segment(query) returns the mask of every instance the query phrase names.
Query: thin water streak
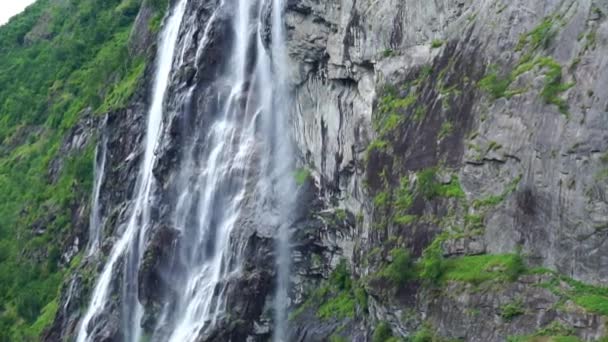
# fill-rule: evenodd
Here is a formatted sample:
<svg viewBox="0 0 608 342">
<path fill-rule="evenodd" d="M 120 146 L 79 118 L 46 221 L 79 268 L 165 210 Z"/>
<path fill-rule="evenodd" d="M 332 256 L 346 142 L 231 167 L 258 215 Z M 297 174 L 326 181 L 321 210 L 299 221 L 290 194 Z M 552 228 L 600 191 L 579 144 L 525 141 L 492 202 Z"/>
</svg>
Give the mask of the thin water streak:
<svg viewBox="0 0 608 342">
<path fill-rule="evenodd" d="M 101 217 L 100 197 L 102 185 L 104 181 L 107 153 L 107 147 L 108 139 L 107 134 L 101 132 L 101 142 L 97 145 L 95 153 L 94 178 L 93 190 L 91 202 L 91 210 L 89 222 L 89 243 L 87 255 L 88 256 L 95 254 L 98 250 L 101 239 L 102 227 L 103 223 Z M 106 114 L 102 127 L 107 125 L 108 116 Z"/>
</svg>

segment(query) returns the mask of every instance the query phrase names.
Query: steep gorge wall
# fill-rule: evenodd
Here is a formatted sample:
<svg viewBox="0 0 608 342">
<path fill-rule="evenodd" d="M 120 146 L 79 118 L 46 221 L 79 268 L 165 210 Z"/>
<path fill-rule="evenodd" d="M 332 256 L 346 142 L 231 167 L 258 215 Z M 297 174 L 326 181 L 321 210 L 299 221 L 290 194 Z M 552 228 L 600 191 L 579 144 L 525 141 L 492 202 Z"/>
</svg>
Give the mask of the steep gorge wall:
<svg viewBox="0 0 608 342">
<path fill-rule="evenodd" d="M 297 102 L 294 117 L 294 134 L 304 162 L 312 171 L 326 205 L 359 217 L 348 237 L 338 243 L 344 253 L 331 255 L 334 266 L 343 256 L 370 296 L 370 315 L 380 322 L 388 321 L 396 334 L 413 334 L 427 324 L 441 336 L 476 341 L 501 341 L 512 335 L 529 335 L 544 327 L 559 324 L 575 329 L 571 332 L 587 340 L 603 337 L 603 319 L 567 299 L 559 289 L 546 290 L 554 276 L 526 276 L 511 284 L 481 290 L 454 283 L 440 290 L 419 282 L 386 292 L 389 280 L 369 281 L 395 260 L 391 252 L 403 248 L 416 260 L 433 241 L 439 241 L 444 257 L 521 253 L 528 267 L 544 266 L 571 278 L 598 285 L 606 283 L 606 160 L 608 145 L 604 62 L 606 35 L 606 5 L 595 1 L 542 1 L 538 2 L 462 1 L 331 2 L 290 1 L 287 16 Z M 361 323 L 369 333 L 375 321 L 355 313 L 355 323 L 317 322 L 320 311 L 309 310 L 297 327 L 300 340 L 321 340 L 329 335 L 366 338 L 353 327 Z M 460 186 L 464 198 L 429 198 L 414 191 L 424 172 L 433 169 L 436 182 Z M 522 316 L 512 321 L 501 317 L 501 307 L 521 300 Z M 407 190 L 415 197 L 403 216 L 398 201 L 404 178 L 408 180 Z M 566 308 L 560 307 L 559 301 L 567 301 Z"/>
<path fill-rule="evenodd" d="M 286 7 L 287 40 L 295 106 L 290 116 L 301 167 L 312 172 L 300 185 L 301 209 L 293 229 L 293 252 L 291 341 L 372 340 L 383 329 L 395 335 L 474 341 L 504 341 L 508 336 L 536 334 L 577 336 L 585 340 L 596 340 L 605 335 L 604 312 L 579 297 L 592 294 L 592 304 L 608 300 L 604 291 L 574 282 L 604 285 L 608 279 L 606 263 L 608 138 L 605 62 L 608 6 L 598 1 L 476 1 L 456 0 L 332 1 L 289 0 Z M 159 182 L 157 221 L 147 247 L 151 256 L 140 276 L 151 281 L 140 290 L 140 298 L 152 313 L 160 294 L 170 288 L 171 279 L 162 279 L 163 257 L 172 253 L 163 216 L 168 208 L 182 142 L 193 138 L 187 128 L 212 120 L 202 114 L 212 112 L 212 95 L 223 86 L 213 80 L 223 67 L 222 54 L 231 45 L 224 12 L 215 1 L 190 2 L 179 39 L 180 55 L 172 78 L 165 133 L 154 174 Z M 272 232 L 265 231 L 253 213 L 243 219 L 242 229 L 234 236 L 242 242 L 247 262 L 242 276 L 234 280 L 226 294 L 231 311 L 214 332 L 200 338 L 206 341 L 265 341 L 272 335 L 273 251 Z M 102 253 L 108 254 L 121 222 L 126 219 L 137 168 L 147 105 L 147 87 L 143 85 L 127 109 L 110 114 L 105 134 L 109 134 L 109 179 L 102 189 L 106 239 Z M 45 340 L 54 341 L 72 335 L 105 256 L 101 255 L 88 259 L 64 286 L 59 313 Z M 447 266 L 436 285 L 417 275 L 398 282 L 386 274 L 393 264 L 403 273 L 413 273 L 435 250 L 444 264 L 480 255 L 499 260 L 487 270 L 487 279 L 461 280 Z M 119 303 L 114 303 L 97 321 L 97 339 L 112 341 L 120 338 Z M 507 278 L 495 275 L 511 270 L 505 260 L 521 255 L 527 268 L 542 266 L 560 273 L 539 270 Z M 146 27 L 149 17 L 136 25 L 134 45 L 142 48 L 152 40 Z M 400 251 L 407 251 L 410 260 L 404 263 Z M 511 304 L 513 317 L 504 313 Z M 115 274 L 116 292 L 121 274 Z"/>
</svg>

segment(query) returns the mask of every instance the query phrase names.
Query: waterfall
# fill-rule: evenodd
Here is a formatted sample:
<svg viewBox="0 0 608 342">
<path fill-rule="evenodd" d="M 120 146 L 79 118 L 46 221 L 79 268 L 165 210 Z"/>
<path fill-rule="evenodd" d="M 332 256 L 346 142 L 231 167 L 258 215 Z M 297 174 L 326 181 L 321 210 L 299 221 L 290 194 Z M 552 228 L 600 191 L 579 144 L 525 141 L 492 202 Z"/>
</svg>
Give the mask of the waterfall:
<svg viewBox="0 0 608 342">
<path fill-rule="evenodd" d="M 177 303 L 167 303 L 153 340 L 192 341 L 204 330 L 215 325 L 226 309 L 224 294 L 230 278 L 238 275 L 241 271 L 240 249 L 232 238 L 246 202 L 253 192 L 257 194 L 256 205 L 271 218 L 266 223 L 277 228 L 281 241 L 278 245 L 279 275 L 278 298 L 286 297 L 289 250 L 283 247 L 287 244 L 286 231 L 295 185 L 292 174 L 292 158 L 287 123 L 287 102 L 276 101 L 277 94 L 285 95 L 280 101 L 287 99 L 283 81 L 279 82 L 268 51 L 264 48 L 261 35 L 263 8 L 261 1 L 237 0 L 231 27 L 235 36 L 228 73 L 224 76 L 231 91 L 218 94 L 219 112 L 213 124 L 200 130 L 194 144 L 188 148 L 181 166 L 179 198 L 174 213 L 173 225 L 184 237 L 180 255 L 185 273 L 181 275 L 184 285 L 174 291 L 179 294 Z M 201 144 L 205 147 L 195 153 L 196 144 Z M 170 335 L 162 330 L 171 325 Z M 207 25 L 213 23 L 215 12 Z M 286 302 L 281 298 L 279 306 Z M 281 18 L 275 18 L 282 25 Z"/>
<path fill-rule="evenodd" d="M 93 291 L 92 297 L 87 311 L 81 322 L 77 337 L 77 342 L 84 342 L 89 340 L 87 330 L 89 323 L 93 317 L 103 311 L 108 301 L 111 280 L 118 262 L 138 235 L 143 236 L 139 230 L 146 225 L 146 221 L 149 217 L 148 203 L 153 180 L 152 170 L 155 158 L 154 153 L 161 131 L 163 107 L 163 103 L 173 60 L 173 56 L 180 26 L 185 9 L 186 0 L 180 0 L 168 19 L 164 27 L 158 49 L 158 54 L 152 96 L 152 103 L 149 112 L 145 141 L 145 149 L 143 159 L 140 166 L 131 216 L 125 230 L 120 238 L 115 244 Z M 131 334 L 133 341 L 139 341 L 139 322 L 132 327 L 135 333 Z M 140 316 L 141 309 L 138 303 L 135 309 L 136 316 Z"/>
<path fill-rule="evenodd" d="M 154 152 L 162 133 L 163 101 L 165 96 L 188 104 L 198 91 L 214 90 L 211 96 L 216 101 L 209 113 L 193 113 L 210 119 L 186 128 L 188 136 L 179 147 L 181 156 L 173 171 L 169 209 L 168 225 L 180 234 L 171 264 L 177 266 L 165 271 L 172 288 L 155 315 L 155 327 L 144 336 L 152 341 L 195 341 L 204 333 L 219 324 L 227 312 L 226 295 L 231 281 L 242 275 L 244 241 L 239 240 L 244 220 L 255 221 L 256 227 L 268 227 L 275 242 L 276 285 L 273 306 L 275 325 L 274 341 L 286 341 L 290 259 L 289 232 L 297 189 L 293 173 L 294 160 L 289 131 L 288 114 L 291 103 L 286 70 L 287 58 L 284 43 L 282 0 L 226 0 L 218 4 L 197 43 L 192 41 L 193 32 L 186 32 L 181 50 L 176 43 L 187 0 L 179 0 L 164 26 L 158 50 L 158 59 L 146 136 L 144 157 L 141 164 L 129 219 L 124 232 L 116 243 L 96 285 L 88 310 L 81 323 L 77 342 L 90 341 L 88 325 L 108 304 L 112 279 L 118 265 L 124 260 L 121 297 L 122 331 L 125 341 L 138 342 L 144 337 L 140 327 L 145 308 L 138 301 L 138 271 L 146 244 L 147 229 L 150 225 L 151 193 L 155 186 L 152 170 L 156 158 Z M 217 84 L 208 89 L 199 89 L 197 82 L 177 91 L 185 95 L 166 94 L 173 60 L 182 62 L 188 58 L 188 44 L 197 44 L 196 61 L 206 45 L 209 33 L 216 20 L 223 20 L 229 18 L 228 28 L 234 38 Z M 271 18 L 271 43 L 266 45 L 263 29 L 268 13 Z"/>
<path fill-rule="evenodd" d="M 274 83 L 276 87 L 274 94 L 274 111 L 273 120 L 275 124 L 274 134 L 277 138 L 274 148 L 276 152 L 273 156 L 275 160 L 274 165 L 278 172 L 279 186 L 277 194 L 281 205 L 280 211 L 288 215 L 292 213 L 295 199 L 292 194 L 296 193 L 295 184 L 293 177 L 292 165 L 285 163 L 294 154 L 290 143 L 289 128 L 287 116 L 291 104 L 287 81 L 287 57 L 285 47 L 285 38 L 283 18 L 284 5 L 282 0 L 273 0 L 272 7 L 272 42 L 271 47 L 274 64 Z M 274 300 L 274 317 L 275 325 L 274 342 L 287 342 L 286 332 L 287 330 L 289 278 L 291 265 L 290 239 L 289 228 L 290 224 L 289 215 L 281 218 L 276 246 L 277 252 L 277 288 Z"/>
<path fill-rule="evenodd" d="M 101 218 L 100 198 L 101 189 L 104 179 L 106 161 L 107 151 L 107 134 L 102 134 L 100 143 L 96 148 L 95 154 L 94 177 L 94 181 L 91 203 L 91 211 L 89 225 L 89 243 L 87 255 L 90 256 L 94 254 L 98 251 L 101 238 L 102 223 Z M 106 126 L 108 117 L 105 116 L 102 128 Z"/>
</svg>

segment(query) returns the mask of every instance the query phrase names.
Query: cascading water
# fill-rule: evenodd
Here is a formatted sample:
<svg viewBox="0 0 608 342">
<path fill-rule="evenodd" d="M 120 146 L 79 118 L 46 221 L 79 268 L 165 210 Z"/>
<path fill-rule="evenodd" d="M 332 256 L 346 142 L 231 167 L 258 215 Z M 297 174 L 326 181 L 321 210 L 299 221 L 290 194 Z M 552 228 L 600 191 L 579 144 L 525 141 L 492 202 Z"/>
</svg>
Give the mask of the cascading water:
<svg viewBox="0 0 608 342">
<path fill-rule="evenodd" d="M 205 329 L 214 325 L 226 309 L 223 296 L 229 279 L 240 272 L 240 251 L 231 238 L 248 196 L 257 195 L 256 201 L 261 211 L 268 214 L 266 224 L 277 228 L 279 232 L 278 255 L 279 275 L 277 303 L 282 321 L 285 313 L 285 299 L 288 280 L 289 250 L 286 230 L 295 186 L 292 174 L 292 158 L 286 118 L 288 98 L 281 76 L 276 73 L 277 67 L 271 64 L 271 57 L 263 45 L 260 26 L 262 22 L 263 7 L 261 2 L 237 0 L 231 27 L 235 37 L 229 71 L 225 76 L 230 91 L 218 94 L 220 113 L 210 127 L 201 127 L 200 134 L 187 152 L 181 167 L 179 198 L 177 202 L 173 224 L 183 235 L 180 257 L 185 272 L 183 286 L 174 290 L 178 295 L 178 304 L 168 303 L 162 315 L 155 340 L 192 341 Z M 275 7 L 280 9 L 272 15 L 282 28 L 280 7 Z M 272 54 L 281 42 L 278 38 L 273 43 Z M 166 326 L 171 326 L 170 333 L 162 332 Z M 197 152 L 195 146 L 200 144 L 205 146 Z M 273 33 L 273 37 L 283 36 L 279 28 L 279 34 Z M 285 327 L 283 323 L 279 325 L 284 332 Z M 257 61 L 253 67 L 250 60 Z M 283 332 L 278 335 L 283 340 Z"/>
<path fill-rule="evenodd" d="M 149 217 L 148 203 L 153 181 L 152 170 L 155 158 L 154 150 L 157 145 L 161 130 L 163 107 L 163 103 L 173 60 L 173 56 L 180 26 L 185 9 L 186 0 L 180 0 L 168 19 L 163 30 L 158 50 L 158 57 L 153 88 L 152 101 L 149 113 L 146 135 L 144 156 L 141 164 L 137 181 L 131 217 L 124 232 L 115 245 L 95 287 L 87 312 L 81 322 L 77 337 L 78 342 L 88 341 L 89 332 L 87 330 L 89 323 L 94 316 L 102 311 L 108 300 L 111 279 L 118 261 L 125 253 L 130 245 L 136 240 L 138 235 L 143 236 L 139 229 L 146 226 L 146 222 Z M 134 333 L 130 334 L 133 341 L 139 341 L 139 323 L 133 325 Z M 135 316 L 139 319 L 141 308 L 136 303 Z"/>
<path fill-rule="evenodd" d="M 281 189 L 275 193 L 281 206 L 278 211 L 285 214 L 280 219 L 278 237 L 276 245 L 277 253 L 277 288 L 274 300 L 274 317 L 275 325 L 274 342 L 281 342 L 286 341 L 289 280 L 291 263 L 290 238 L 289 230 L 290 222 L 289 216 L 292 212 L 295 198 L 290 195 L 296 192 L 295 184 L 292 174 L 292 165 L 287 163 L 294 154 L 291 148 L 287 117 L 287 114 L 291 104 L 287 81 L 287 57 L 285 47 L 285 42 L 283 16 L 284 5 L 282 0 L 273 0 L 272 7 L 272 38 L 271 49 L 274 63 L 273 68 L 274 83 L 276 87 L 274 91 L 274 108 L 273 112 L 279 115 L 273 115 L 274 128 L 273 133 L 276 140 L 272 163 L 278 182 L 276 189 Z"/>
<path fill-rule="evenodd" d="M 274 301 L 275 342 L 286 341 L 289 274 L 290 263 L 289 230 L 296 189 L 293 173 L 293 158 L 287 118 L 290 102 L 287 81 L 282 12 L 282 0 L 226 0 L 219 4 L 208 21 L 196 54 L 197 61 L 218 12 L 224 5 L 229 11 L 233 43 L 225 71 L 217 77 L 221 82 L 213 96 L 217 97 L 214 113 L 206 113 L 213 119 L 197 127 L 188 127 L 194 132 L 180 148 L 182 157 L 176 167 L 174 195 L 170 224 L 180 235 L 174 264 L 180 265 L 166 275 L 171 279 L 171 296 L 165 297 L 153 331 L 146 332 L 152 341 L 195 341 L 204 332 L 215 326 L 227 311 L 225 296 L 229 282 L 242 273 L 242 246 L 236 238 L 245 211 L 257 213 L 257 225 L 275 230 L 277 284 Z M 187 0 L 179 0 L 164 27 L 159 48 L 152 103 L 149 114 L 144 156 L 135 190 L 131 217 L 121 238 L 117 241 L 95 288 L 89 309 L 82 322 L 77 342 L 89 341 L 88 323 L 108 305 L 112 277 L 121 259 L 125 260 L 121 290 L 124 341 L 138 342 L 142 336 L 140 325 L 144 309 L 137 299 L 138 281 L 137 274 L 146 242 L 146 230 L 150 225 L 150 195 L 155 186 L 152 171 L 155 160 L 154 150 L 161 136 L 163 105 L 178 35 Z M 272 39 L 268 47 L 263 36 L 263 25 L 268 5 L 271 9 Z M 185 91 L 184 102 L 190 101 L 197 89 L 195 84 Z M 183 45 L 176 59 L 182 62 L 188 57 L 188 49 Z M 184 45 L 193 38 L 187 31 Z"/>
<path fill-rule="evenodd" d="M 101 220 L 100 195 L 102 186 L 104 179 L 105 169 L 107 154 L 107 135 L 102 133 L 102 138 L 100 144 L 96 147 L 95 157 L 94 176 L 93 193 L 91 201 L 91 210 L 89 226 L 89 243 L 87 255 L 90 256 L 97 252 L 101 238 L 102 221 Z M 107 121 L 107 117 L 106 115 L 103 126 L 105 127 Z"/>
</svg>

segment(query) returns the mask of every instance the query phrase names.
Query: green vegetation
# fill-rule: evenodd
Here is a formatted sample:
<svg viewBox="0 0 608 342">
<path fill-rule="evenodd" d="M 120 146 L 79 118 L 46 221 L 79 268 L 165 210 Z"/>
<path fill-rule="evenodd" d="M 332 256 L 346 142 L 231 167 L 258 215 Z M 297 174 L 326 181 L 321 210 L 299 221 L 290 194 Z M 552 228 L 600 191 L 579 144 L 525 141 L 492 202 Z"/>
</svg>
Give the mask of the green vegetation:
<svg viewBox="0 0 608 342">
<path fill-rule="evenodd" d="M 431 48 L 434 49 L 441 47 L 444 43 L 443 40 L 439 39 L 433 39 L 431 43 Z"/>
<path fill-rule="evenodd" d="M 352 318 L 359 312 L 367 313 L 367 294 L 363 288 L 355 281 L 352 278 L 345 260 L 342 260 L 324 284 L 311 294 L 308 300 L 292 313 L 291 319 L 295 319 L 307 309 L 316 309 L 316 316 L 322 320 Z"/>
<path fill-rule="evenodd" d="M 339 319 L 348 317 L 351 318 L 354 316 L 355 310 L 355 302 L 350 292 L 342 291 L 341 292 L 320 306 L 317 312 L 317 316 L 322 319 L 337 318 Z"/>
<path fill-rule="evenodd" d="M 156 33 L 160 31 L 160 28 L 164 14 L 164 10 L 168 7 L 169 0 L 148 0 L 148 2 L 154 10 L 155 12 L 151 18 L 148 26 L 151 32 Z"/>
<path fill-rule="evenodd" d="M 498 75 L 496 67 L 490 67 L 489 71 L 485 77 L 479 83 L 479 87 L 490 94 L 495 100 L 502 97 L 509 98 L 522 92 L 522 90 L 507 90 L 517 77 L 537 67 L 543 70 L 545 78 L 544 86 L 540 93 L 545 103 L 556 105 L 562 114 L 568 114 L 568 105 L 566 101 L 558 96 L 572 87 L 574 83 L 562 83 L 562 66 L 550 57 L 539 57 L 533 60 L 526 56 L 515 69 L 507 75 L 502 77 Z"/>
<path fill-rule="evenodd" d="M 548 48 L 554 40 L 557 33 L 554 27 L 554 20 L 551 16 L 543 20 L 540 24 L 527 34 L 523 34 L 520 38 L 520 40 L 516 49 L 519 51 L 523 49 L 527 44 L 531 45 L 533 49 L 542 48 Z"/>
<path fill-rule="evenodd" d="M 608 288 L 589 285 L 558 274 L 548 270 L 541 269 L 534 271 L 538 273 L 548 273 L 553 275 L 553 277 L 547 284 L 543 285 L 564 300 L 570 300 L 585 309 L 591 312 L 605 316 L 608 316 Z M 560 285 L 564 283 L 569 286 L 566 287 Z"/>
<path fill-rule="evenodd" d="M 392 132 L 403 122 L 407 119 L 408 110 L 411 113 L 411 118 L 416 122 L 422 121 L 426 113 L 427 109 L 424 105 L 417 106 L 412 112 L 412 106 L 418 101 L 418 90 L 415 86 L 419 85 L 431 75 L 433 71 L 430 66 L 425 66 L 420 69 L 418 78 L 412 82 L 406 83 L 399 89 L 391 85 L 385 86 L 381 93 L 377 109 L 374 114 L 373 121 L 373 126 L 375 130 L 380 136 L 384 136 Z"/>
<path fill-rule="evenodd" d="M 411 192 L 410 187 L 409 179 L 407 177 L 403 177 L 400 182 L 400 186 L 397 192 L 397 196 L 394 204 L 395 214 L 393 221 L 397 224 L 404 225 L 408 225 L 414 222 L 418 217 L 407 213 L 413 203 L 414 199 L 414 194 Z"/>
<path fill-rule="evenodd" d="M 311 173 L 309 169 L 305 168 L 298 168 L 294 173 L 294 178 L 297 185 L 300 186 L 304 185 L 311 177 Z"/>
<path fill-rule="evenodd" d="M 416 189 L 419 194 L 428 199 L 432 199 L 436 197 L 451 198 L 461 198 L 465 196 L 464 192 L 457 177 L 453 176 L 449 184 L 442 184 L 437 181 L 437 168 L 428 168 L 421 171 L 417 174 L 417 185 Z"/>
<path fill-rule="evenodd" d="M 372 336 L 372 342 L 398 342 L 399 340 L 398 338 L 394 337 L 391 329 L 389 325 L 385 322 L 381 322 L 374 330 L 374 332 Z"/>
<path fill-rule="evenodd" d="M 607 297 L 608 289 L 603 295 L 597 294 L 580 294 L 574 298 L 574 302 L 591 312 L 597 313 L 608 317 L 608 295 Z"/>
<path fill-rule="evenodd" d="M 342 222 L 346 220 L 348 216 L 346 210 L 345 210 L 341 208 L 337 208 L 334 213 L 337 220 Z"/>
<path fill-rule="evenodd" d="M 545 79 L 544 86 L 540 94 L 546 104 L 551 104 L 556 105 L 561 113 L 567 115 L 569 108 L 567 102 L 559 96 L 572 87 L 574 83 L 562 83 L 562 66 L 552 58 L 540 56 L 533 59 L 532 51 L 549 48 L 557 33 L 554 27 L 554 17 L 547 17 L 538 26 L 528 33 L 521 36 L 516 51 L 522 51 L 526 46 L 530 46 L 530 51 L 523 56 L 514 70 L 504 76 L 500 76 L 495 66 L 491 66 L 487 74 L 479 83 L 479 87 L 490 94 L 495 100 L 502 97 L 509 98 L 517 94 L 522 93 L 526 89 L 509 90 L 510 85 L 521 75 L 538 67 L 544 73 Z M 588 39 L 589 42 L 594 39 Z"/>
<path fill-rule="evenodd" d="M 413 262 L 408 251 L 404 249 L 395 248 L 390 253 L 392 261 L 378 272 L 377 276 L 390 282 L 393 287 L 403 287 L 409 280 L 415 279 L 416 275 Z"/>
<path fill-rule="evenodd" d="M 403 177 L 400 182 L 400 186 L 397 192 L 397 198 L 395 204 L 396 209 L 400 211 L 404 211 L 410 208 L 413 203 L 414 199 L 414 195 L 411 193 L 410 188 L 409 180 L 407 177 Z"/>
<path fill-rule="evenodd" d="M 386 135 L 395 129 L 404 118 L 403 110 L 408 108 L 416 102 L 416 95 L 412 91 L 408 96 L 404 97 L 399 96 L 399 91 L 391 87 L 385 87 L 384 94 L 380 99 L 377 113 L 374 117 L 374 122 L 373 122 L 375 130 L 381 135 Z"/>
<path fill-rule="evenodd" d="M 101 112 L 106 112 L 122 108 L 126 106 L 129 100 L 134 94 L 143 76 L 146 65 L 143 59 L 139 59 L 135 61 L 134 60 L 132 68 L 124 78 L 124 79 L 115 85 L 104 101 L 99 110 Z"/>
<path fill-rule="evenodd" d="M 507 338 L 507 342 L 582 342 L 578 337 L 574 336 L 574 332 L 573 329 L 566 327 L 561 324 L 557 322 L 553 322 L 544 328 L 540 330 L 533 334 L 526 336 L 511 336 Z"/>
<path fill-rule="evenodd" d="M 371 158 L 372 153 L 383 151 L 387 149 L 389 145 L 388 141 L 379 139 L 375 139 L 377 140 L 372 141 L 368 147 L 367 148 L 365 158 L 369 161 L 370 156 Z"/>
<path fill-rule="evenodd" d="M 422 257 L 418 263 L 418 270 L 420 278 L 431 284 L 439 284 L 446 281 L 454 281 L 478 284 L 488 281 L 501 282 L 516 280 L 525 269 L 522 258 L 517 254 L 485 255 L 469 256 L 447 259 L 443 257 L 441 245 L 449 236 L 445 233 L 438 236 L 425 250 Z"/>
<path fill-rule="evenodd" d="M 62 162 L 55 178 L 49 178 L 49 166 L 58 155 L 64 136 L 80 120 L 86 108 L 98 113 L 123 107 L 139 85 L 145 66 L 143 58 L 132 54 L 127 47 L 132 24 L 140 8 L 140 0 L 71 0 L 61 1 L 39 0 L 0 29 L 0 218 L 0 341 L 35 341 L 54 318 L 60 286 L 67 271 L 60 266 L 62 246 L 68 242 L 67 235 L 72 229 L 72 209 L 89 199 L 92 182 L 94 146 L 90 145 L 80 151 L 62 155 Z"/>
<path fill-rule="evenodd" d="M 444 260 L 442 267 L 442 278 L 445 280 L 459 281 L 477 284 L 490 280 L 495 281 L 514 281 L 525 270 L 521 257 L 516 254 L 503 254 L 501 255 L 489 255 L 469 256 Z"/>
<path fill-rule="evenodd" d="M 425 325 L 424 325 L 410 338 L 411 342 L 436 342 L 440 341 L 440 339 L 436 337 L 430 329 Z"/>
<path fill-rule="evenodd" d="M 416 122 L 421 122 L 424 118 L 427 112 L 427 108 L 426 107 L 421 105 L 421 106 L 416 107 L 412 119 Z"/>
<path fill-rule="evenodd" d="M 388 192 L 382 191 L 377 194 L 374 198 L 374 205 L 379 208 L 382 208 L 387 206 L 390 202 L 390 195 Z"/>
<path fill-rule="evenodd" d="M 608 164 L 608 152 L 606 152 L 600 157 L 600 161 L 604 164 Z"/>
<path fill-rule="evenodd" d="M 388 48 L 383 51 L 383 55 L 386 59 L 387 58 L 391 57 L 395 55 L 395 51 L 393 49 L 389 48 Z"/>
<path fill-rule="evenodd" d="M 328 285 L 319 289 L 321 290 L 317 295 L 318 298 L 326 297 L 322 304 L 318 307 L 317 316 L 322 319 L 338 319 L 350 317 L 355 317 L 357 306 L 366 312 L 367 308 L 367 295 L 364 290 L 353 281 L 345 261 L 343 260 L 333 272 L 329 279 Z"/>
<path fill-rule="evenodd" d="M 464 218 L 465 226 L 464 225 L 465 230 L 471 234 L 473 234 L 483 232 L 485 226 L 484 221 L 485 218 L 483 214 L 471 213 L 473 214 L 466 214 Z"/>
<path fill-rule="evenodd" d="M 401 225 L 408 225 L 418 220 L 418 216 L 409 214 L 409 210 L 413 203 L 416 196 L 421 196 L 427 199 L 440 198 L 464 198 L 465 196 L 457 176 L 453 176 L 448 184 L 441 184 L 437 179 L 438 168 L 429 168 L 421 171 L 417 175 L 416 187 L 411 187 L 408 177 L 401 178 L 399 188 L 395 189 L 391 189 L 386 185 L 387 189 L 376 194 L 373 201 L 375 208 L 385 210 L 383 223 L 387 224 L 391 219 L 393 223 Z M 381 224 L 379 227 L 385 226 Z"/>
<path fill-rule="evenodd" d="M 445 121 L 442 125 L 438 134 L 438 139 L 441 140 L 448 136 L 452 134 L 453 130 L 453 124 L 449 121 Z"/>
<path fill-rule="evenodd" d="M 560 94 L 569 89 L 575 84 L 571 83 L 562 83 L 562 69 L 561 65 L 551 58 L 544 57 L 537 59 L 537 65 L 538 65 L 546 70 L 544 87 L 541 93 L 541 95 L 546 103 L 556 105 L 562 114 L 567 114 L 569 108 L 567 102 L 563 99 L 559 97 Z"/>
<path fill-rule="evenodd" d="M 329 338 L 329 342 L 348 342 L 348 340 L 344 337 L 336 334 L 332 334 Z"/>
<path fill-rule="evenodd" d="M 491 206 L 495 206 L 501 203 L 511 194 L 516 190 L 521 180 L 521 175 L 517 177 L 511 182 L 507 185 L 503 192 L 498 195 L 492 195 L 482 199 L 474 200 L 473 205 L 474 208 L 481 208 Z"/>
<path fill-rule="evenodd" d="M 508 77 L 503 77 L 499 76 L 498 71 L 496 66 L 491 66 L 485 77 L 479 81 L 479 87 L 483 90 L 487 92 L 495 99 L 507 97 L 507 90 L 512 82 L 512 80 Z"/>
<path fill-rule="evenodd" d="M 437 173 L 440 172 L 438 168 L 429 168 L 419 171 L 416 175 L 416 181 L 413 186 L 410 184 L 409 177 L 405 176 L 401 178 L 399 187 L 393 188 L 385 179 L 384 190 L 378 191 L 374 197 L 373 203 L 377 211 L 378 219 L 374 226 L 379 229 L 384 228 L 391 223 L 402 226 L 406 226 L 420 221 L 423 217 L 413 214 L 410 210 L 416 198 L 423 198 L 428 200 L 436 198 L 442 198 L 447 199 L 452 198 L 459 199 L 464 199 L 465 194 L 456 175 L 451 176 L 449 183 L 440 183 Z M 381 177 L 387 177 L 384 173 Z"/>
<path fill-rule="evenodd" d="M 433 242 L 423 251 L 422 257 L 418 262 L 419 277 L 428 283 L 435 285 L 439 283 L 443 272 L 444 264 L 443 266 L 444 260 L 442 250 L 442 243 L 447 239 L 447 234 L 444 233 L 435 238 Z"/>
<path fill-rule="evenodd" d="M 512 302 L 502 306 L 500 309 L 500 314 L 503 319 L 508 320 L 512 320 L 512 319 L 525 313 L 525 311 L 523 308 L 523 304 L 521 300 L 516 300 Z"/>
</svg>

